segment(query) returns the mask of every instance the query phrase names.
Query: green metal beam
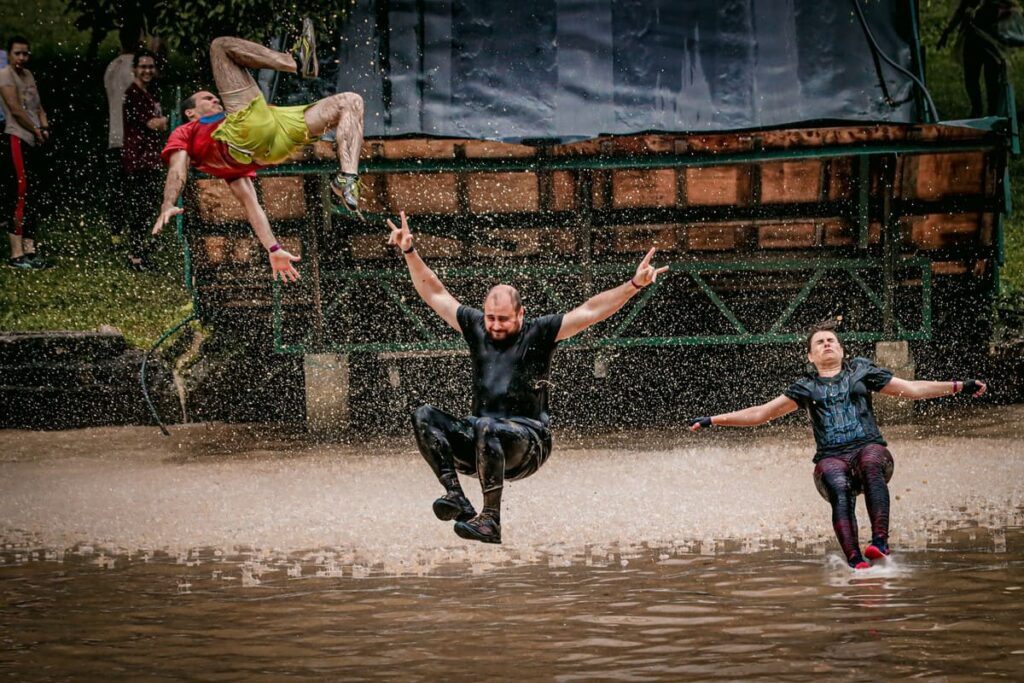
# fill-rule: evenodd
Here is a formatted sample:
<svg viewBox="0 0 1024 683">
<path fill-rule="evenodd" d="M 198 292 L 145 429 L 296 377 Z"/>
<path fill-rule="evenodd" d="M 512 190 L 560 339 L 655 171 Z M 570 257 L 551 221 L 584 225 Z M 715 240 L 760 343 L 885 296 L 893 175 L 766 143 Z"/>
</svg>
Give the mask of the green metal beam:
<svg viewBox="0 0 1024 683">
<path fill-rule="evenodd" d="M 611 338 L 618 338 L 629 326 L 639 314 L 647 305 L 655 291 L 661 286 L 657 281 L 651 285 L 641 294 L 640 298 L 636 300 L 631 309 L 624 319 L 614 328 L 609 336 Z"/>
<path fill-rule="evenodd" d="M 818 283 L 825 273 L 825 268 L 819 268 L 814 273 L 798 294 L 796 298 L 789 304 L 780 317 L 772 326 L 768 332 L 772 334 L 777 333 L 789 319 L 799 306 L 809 295 L 814 286 Z"/>
<path fill-rule="evenodd" d="M 896 154 L 934 154 L 971 151 L 988 151 L 1005 148 L 1005 141 L 997 139 L 961 141 L 950 141 L 936 144 L 911 142 L 899 143 L 869 143 L 858 145 L 834 145 L 811 148 L 755 150 L 738 152 L 615 156 L 557 157 L 458 159 L 371 159 L 361 162 L 360 169 L 362 174 L 385 173 L 517 172 L 528 172 L 564 170 L 608 170 L 647 169 L 726 165 L 774 161 Z M 258 170 L 258 174 L 267 176 L 319 174 L 328 173 L 335 168 L 335 161 L 318 163 L 302 163 L 270 167 Z"/>
<path fill-rule="evenodd" d="M 735 316 L 709 285 L 703 280 L 697 272 L 689 272 L 691 278 L 726 318 L 737 330 L 742 335 L 749 334 L 745 327 Z"/>
<path fill-rule="evenodd" d="M 666 337 L 603 338 L 590 340 L 572 339 L 567 341 L 561 346 L 570 348 L 647 347 L 661 347 L 665 348 L 687 346 L 776 344 L 805 343 L 805 334 L 781 334 L 714 335 L 704 336 Z M 446 351 L 456 351 L 466 349 L 464 340 L 453 337 L 446 341 L 402 343 L 364 343 L 328 345 L 323 352 L 340 354 L 353 353 L 376 353 Z M 842 334 L 844 342 L 870 342 L 895 339 L 894 337 L 881 332 L 850 332 Z M 895 336 L 896 340 L 917 341 L 931 338 L 926 332 L 918 330 Z M 282 344 L 275 349 L 279 353 L 304 354 L 309 352 L 301 345 L 294 344 L 286 345 Z"/>
<path fill-rule="evenodd" d="M 425 339 L 430 340 L 436 339 L 436 335 L 426 325 L 419 317 L 391 287 L 389 283 L 385 280 L 381 280 L 377 283 L 385 294 L 397 305 L 402 313 L 413 325 L 416 329 Z"/>
</svg>

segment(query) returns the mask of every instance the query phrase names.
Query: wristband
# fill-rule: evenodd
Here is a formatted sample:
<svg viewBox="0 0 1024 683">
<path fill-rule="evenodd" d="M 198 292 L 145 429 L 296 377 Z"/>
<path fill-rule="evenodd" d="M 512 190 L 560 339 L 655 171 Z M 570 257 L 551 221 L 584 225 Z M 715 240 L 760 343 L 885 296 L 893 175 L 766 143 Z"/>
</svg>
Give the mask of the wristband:
<svg viewBox="0 0 1024 683">
<path fill-rule="evenodd" d="M 641 286 L 636 284 L 634 280 L 634 278 L 631 278 L 629 282 L 634 287 L 638 290 L 642 290 L 644 288 Z"/>
<path fill-rule="evenodd" d="M 415 251 L 415 246 L 413 243 L 408 250 L 402 249 L 402 253 L 405 254 L 409 254 Z"/>
<path fill-rule="evenodd" d="M 277 251 L 282 249 L 281 244 L 277 243 L 272 244 L 268 249 L 269 253 L 273 253 Z"/>
<path fill-rule="evenodd" d="M 960 392 L 960 384 L 957 380 L 953 380 L 952 382 L 953 386 L 953 394 L 956 394 Z"/>
</svg>

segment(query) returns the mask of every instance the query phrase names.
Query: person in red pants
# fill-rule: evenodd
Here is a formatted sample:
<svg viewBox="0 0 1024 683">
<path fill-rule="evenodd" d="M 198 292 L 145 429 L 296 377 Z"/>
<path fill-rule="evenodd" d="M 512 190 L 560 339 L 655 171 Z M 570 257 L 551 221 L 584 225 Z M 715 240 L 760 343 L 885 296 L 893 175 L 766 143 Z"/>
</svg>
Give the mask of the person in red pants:
<svg viewBox="0 0 1024 683">
<path fill-rule="evenodd" d="M 833 322 L 816 326 L 807 337 L 807 358 L 815 370 L 796 380 L 779 396 L 764 404 L 729 413 L 692 419 L 690 429 L 695 432 L 712 426 L 757 426 L 802 408 L 808 411 L 816 444 L 814 479 L 818 491 L 831 505 L 834 531 L 849 565 L 856 569 L 869 568 L 867 559 L 881 559 L 891 552 L 888 544 L 890 498 L 887 484 L 893 473 L 893 458 L 877 426 L 871 402 L 872 392 L 916 400 L 944 396 L 963 392 L 976 397 L 985 393 L 986 385 L 978 380 L 936 382 L 903 380 L 865 358 L 858 357 L 847 361 Z M 862 553 L 858 540 L 855 501 L 860 492 L 864 494 L 872 529 L 871 542 Z"/>
<path fill-rule="evenodd" d="M 21 36 L 12 36 L 8 42 L 8 66 L 0 70 L 0 101 L 5 121 L 3 136 L 0 140 L 0 175 L 5 186 L 0 194 L 0 222 L 8 227 L 10 250 L 9 266 L 16 269 L 29 270 L 45 268 L 47 264 L 36 254 L 35 233 L 39 201 L 35 178 L 41 147 L 50 139 L 47 115 L 42 106 L 36 81 L 27 67 L 31 54 L 29 41 Z"/>
</svg>

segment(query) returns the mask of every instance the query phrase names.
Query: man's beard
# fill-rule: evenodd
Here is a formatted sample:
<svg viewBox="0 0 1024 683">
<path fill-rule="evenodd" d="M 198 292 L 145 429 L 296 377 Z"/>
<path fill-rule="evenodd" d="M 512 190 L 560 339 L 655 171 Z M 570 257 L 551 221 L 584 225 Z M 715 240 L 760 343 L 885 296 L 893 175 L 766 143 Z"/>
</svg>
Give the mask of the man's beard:
<svg viewBox="0 0 1024 683">
<path fill-rule="evenodd" d="M 517 337 L 521 330 L 521 326 L 513 331 L 509 331 L 503 336 L 499 338 L 494 336 L 490 331 L 487 331 L 487 336 L 492 342 L 499 343 L 505 343 L 513 341 Z"/>
</svg>

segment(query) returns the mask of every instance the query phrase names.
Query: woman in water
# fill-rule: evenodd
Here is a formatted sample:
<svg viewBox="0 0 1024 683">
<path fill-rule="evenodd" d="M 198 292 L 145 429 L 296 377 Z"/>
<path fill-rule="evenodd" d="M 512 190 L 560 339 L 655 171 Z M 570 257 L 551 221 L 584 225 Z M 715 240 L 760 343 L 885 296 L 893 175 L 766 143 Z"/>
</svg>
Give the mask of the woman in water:
<svg viewBox="0 0 1024 683">
<path fill-rule="evenodd" d="M 844 350 L 834 330 L 834 323 L 825 323 L 812 330 L 807 339 L 807 358 L 815 370 L 796 380 L 778 397 L 764 404 L 733 412 L 691 420 L 691 432 L 712 426 L 756 426 L 803 408 L 809 412 L 816 444 L 814 479 L 819 492 L 831 505 L 835 533 L 850 566 L 858 570 L 870 567 L 865 557 L 876 560 L 888 555 L 889 493 L 887 485 L 893 470 L 893 459 L 877 427 L 871 401 L 871 391 L 908 399 L 926 399 L 964 392 L 976 397 L 985 393 L 986 385 L 977 380 L 943 382 L 902 380 L 864 357 L 844 361 Z M 855 509 L 856 496 L 863 491 L 872 527 L 871 542 L 862 553 L 858 542 Z"/>
</svg>

